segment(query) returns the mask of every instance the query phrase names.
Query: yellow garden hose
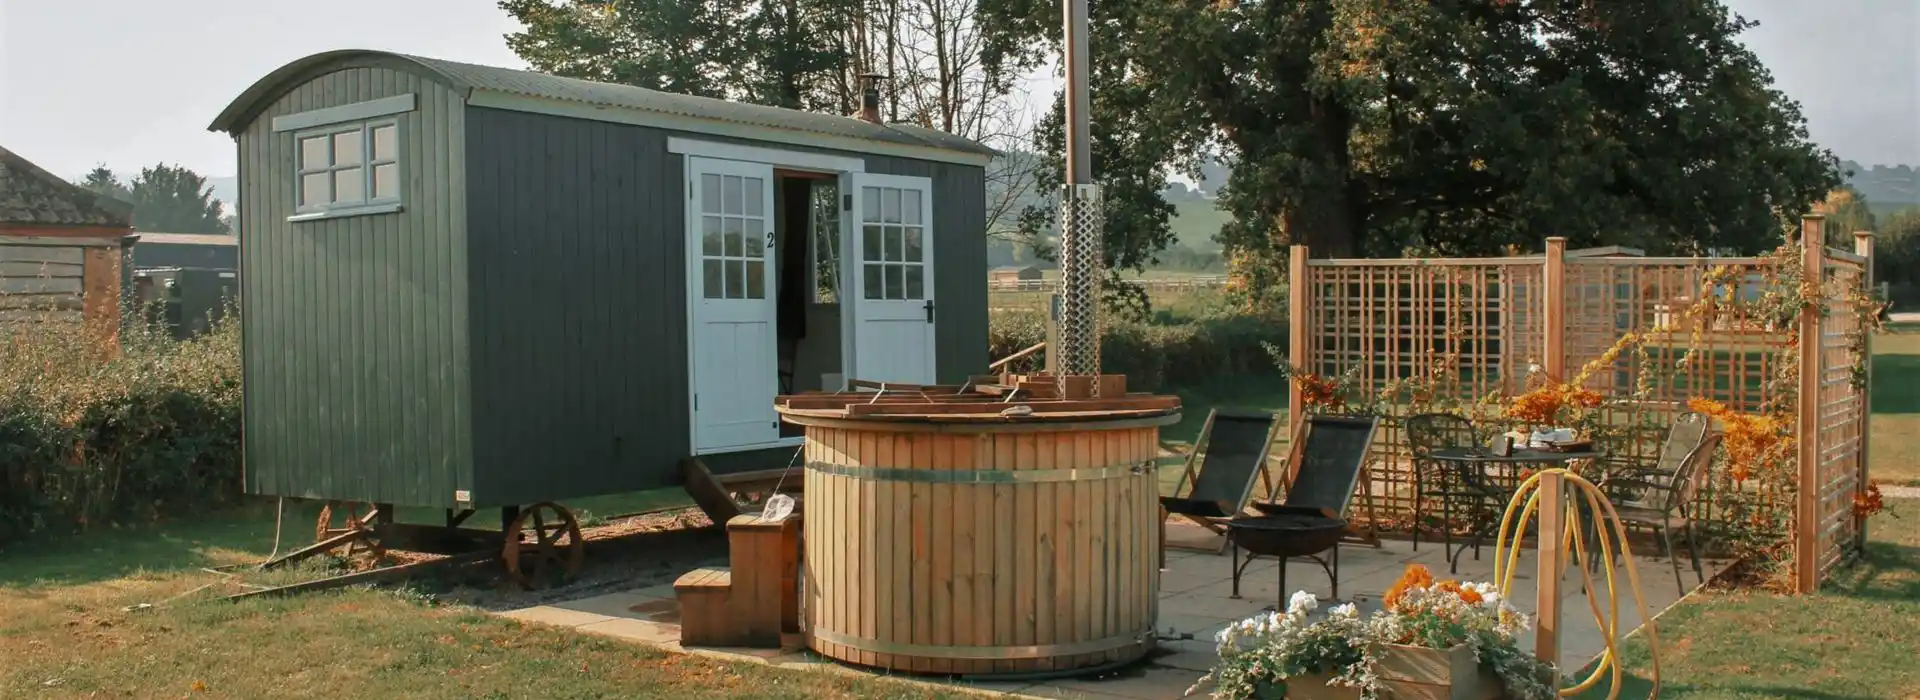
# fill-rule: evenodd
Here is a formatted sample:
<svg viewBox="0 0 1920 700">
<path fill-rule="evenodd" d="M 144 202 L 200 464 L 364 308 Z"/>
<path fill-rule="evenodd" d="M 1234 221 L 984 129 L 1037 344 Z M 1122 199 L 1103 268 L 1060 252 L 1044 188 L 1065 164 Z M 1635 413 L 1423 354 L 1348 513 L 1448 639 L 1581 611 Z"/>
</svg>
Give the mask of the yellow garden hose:
<svg viewBox="0 0 1920 700">
<path fill-rule="evenodd" d="M 1611 529 L 1601 524 L 1597 533 L 1602 561 L 1606 562 L 1606 581 L 1611 610 L 1604 614 L 1594 596 L 1593 578 L 1587 564 L 1589 558 L 1578 515 L 1577 500 L 1569 499 L 1565 506 L 1561 560 L 1554 563 L 1554 571 L 1564 570 L 1566 553 L 1572 552 L 1581 574 L 1590 608 L 1606 642 L 1606 649 L 1593 673 L 1577 685 L 1559 691 L 1560 697 L 1570 697 L 1585 692 L 1599 683 L 1603 674 L 1611 670 L 1610 700 L 1617 700 L 1624 685 L 1618 650 L 1620 600 L 1612 565 L 1616 537 L 1640 618 L 1645 626 L 1652 662 L 1652 689 L 1648 700 L 1657 699 L 1660 683 L 1657 634 L 1646 605 L 1624 527 L 1611 503 L 1598 486 L 1567 468 L 1551 468 L 1533 474 L 1520 485 L 1503 515 L 1494 553 L 1495 581 L 1502 599 L 1510 599 L 1510 589 L 1519 561 L 1519 541 L 1527 523 L 1538 511 L 1541 479 L 1546 474 L 1558 474 L 1586 500 L 1592 512 L 1605 515 L 1603 523 L 1611 523 Z"/>
</svg>

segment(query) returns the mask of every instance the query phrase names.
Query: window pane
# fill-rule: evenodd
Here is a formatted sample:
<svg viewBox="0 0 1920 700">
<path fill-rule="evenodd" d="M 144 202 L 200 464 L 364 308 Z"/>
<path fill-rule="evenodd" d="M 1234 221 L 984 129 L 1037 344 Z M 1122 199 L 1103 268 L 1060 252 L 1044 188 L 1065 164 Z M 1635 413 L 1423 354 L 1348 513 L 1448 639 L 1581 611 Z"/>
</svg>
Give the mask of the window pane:
<svg viewBox="0 0 1920 700">
<path fill-rule="evenodd" d="M 882 190 L 881 209 L 882 221 L 889 223 L 900 223 L 900 190 L 891 188 Z"/>
<path fill-rule="evenodd" d="M 727 267 L 727 273 L 725 281 L 726 298 L 733 299 L 744 298 L 744 281 L 739 261 L 727 260 L 721 263 Z"/>
<path fill-rule="evenodd" d="M 864 227 L 863 243 L 862 247 L 863 251 L 862 259 L 866 261 L 878 261 L 882 259 L 882 240 L 884 236 L 884 227 L 876 225 L 868 225 Z"/>
<path fill-rule="evenodd" d="M 750 299 L 765 299 L 765 262 L 758 260 L 749 260 L 745 264 L 746 297 Z"/>
<path fill-rule="evenodd" d="M 744 183 L 744 191 L 745 201 L 744 214 L 748 216 L 763 216 L 763 209 L 764 183 L 760 178 L 745 178 Z"/>
<path fill-rule="evenodd" d="M 763 231 L 764 224 L 763 220 L 744 219 L 743 242 L 745 256 L 749 258 L 762 258 L 768 254 L 768 240 L 772 235 Z"/>
<path fill-rule="evenodd" d="M 365 173 L 361 168 L 350 168 L 334 171 L 334 203 L 347 203 L 364 201 Z"/>
<path fill-rule="evenodd" d="M 722 228 L 721 218 L 713 216 L 702 217 L 702 253 L 706 256 L 719 256 L 723 254 L 723 248 L 721 232 Z"/>
<path fill-rule="evenodd" d="M 862 199 L 863 221 L 871 222 L 880 220 L 880 199 L 879 188 L 873 187 L 865 187 L 862 191 Z"/>
<path fill-rule="evenodd" d="M 924 270 L 923 266 L 910 264 L 903 267 L 905 278 L 905 299 L 925 299 L 924 288 Z"/>
<path fill-rule="evenodd" d="M 904 240 L 904 260 L 910 262 L 924 262 L 924 254 L 922 237 L 924 229 L 916 226 L 905 227 Z"/>
<path fill-rule="evenodd" d="M 703 261 L 703 292 L 704 298 L 713 299 L 723 298 L 724 262 L 720 260 L 709 259 Z"/>
<path fill-rule="evenodd" d="M 886 265 L 885 292 L 887 299 L 901 299 L 905 298 L 903 289 L 902 266 L 896 265 Z"/>
<path fill-rule="evenodd" d="M 373 159 L 377 161 L 397 160 L 397 128 L 393 125 L 384 125 L 372 128 L 373 148 Z"/>
<path fill-rule="evenodd" d="M 724 220 L 724 255 L 737 258 L 742 256 L 742 238 L 743 234 L 742 219 L 729 217 Z"/>
<path fill-rule="evenodd" d="M 356 165 L 362 162 L 362 133 L 356 130 L 333 135 L 333 165 Z"/>
<path fill-rule="evenodd" d="M 739 215 L 743 213 L 742 194 L 742 178 L 735 176 L 724 176 L 723 181 L 723 213 Z"/>
<path fill-rule="evenodd" d="M 329 165 L 327 147 L 329 142 L 325 136 L 302 139 L 300 144 L 301 160 L 301 169 L 308 170 L 324 169 Z"/>
<path fill-rule="evenodd" d="M 902 202 L 904 223 L 915 225 L 922 224 L 921 199 L 921 192 L 914 190 L 903 190 L 903 198 Z"/>
<path fill-rule="evenodd" d="M 395 198 L 399 196 L 398 168 L 397 164 L 375 165 L 374 172 L 375 187 L 374 197 L 380 199 Z"/>
<path fill-rule="evenodd" d="M 302 205 L 315 205 L 326 204 L 330 202 L 329 189 L 330 175 L 324 171 L 319 173 L 312 173 L 302 176 Z"/>
<path fill-rule="evenodd" d="M 883 299 L 882 282 L 884 265 L 878 264 L 868 264 L 863 266 L 864 270 L 863 276 L 864 280 L 864 299 Z"/>
<path fill-rule="evenodd" d="M 884 240 L 885 247 L 884 254 L 886 261 L 902 261 L 902 232 L 900 226 L 888 226 Z"/>
<path fill-rule="evenodd" d="M 704 174 L 701 180 L 701 213 L 721 213 L 720 201 L 721 181 L 720 175 Z"/>
</svg>

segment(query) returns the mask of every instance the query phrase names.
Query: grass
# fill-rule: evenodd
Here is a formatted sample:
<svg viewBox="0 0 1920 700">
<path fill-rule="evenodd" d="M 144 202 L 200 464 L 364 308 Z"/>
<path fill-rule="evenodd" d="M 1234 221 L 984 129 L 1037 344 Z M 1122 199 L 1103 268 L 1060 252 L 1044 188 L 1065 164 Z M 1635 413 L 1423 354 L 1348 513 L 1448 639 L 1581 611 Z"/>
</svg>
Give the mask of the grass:
<svg viewBox="0 0 1920 700">
<path fill-rule="evenodd" d="M 1915 620 L 1920 620 L 1920 500 L 1888 500 L 1888 512 L 1869 521 L 1870 540 L 1863 561 L 1838 573 L 1816 596 L 1796 597 L 1749 591 L 1717 591 L 1698 594 L 1658 620 L 1662 683 L 1659 697 L 1689 700 L 1728 700 L 1750 698 L 1797 698 L 1825 700 L 1909 700 L 1920 696 L 1920 667 L 1913 662 L 1917 650 Z M 1630 679 L 1620 698 L 1648 698 L 1651 670 L 1649 646 L 1637 636 L 1622 652 Z M 1604 686 L 1582 696 L 1591 699 L 1606 698 Z"/>
<path fill-rule="evenodd" d="M 65 540 L 60 546 L 9 551 L 0 575 L 0 697 L 65 698 L 120 697 L 290 698 L 319 697 L 440 698 L 965 698 L 965 693 L 832 672 L 790 670 L 669 654 L 633 644 L 499 618 L 471 609 L 434 603 L 429 596 L 406 590 L 353 589 L 287 598 L 229 603 L 211 599 L 217 590 L 201 590 L 218 579 L 194 567 L 256 561 L 270 549 L 271 527 L 262 532 L 256 511 L 146 531 L 93 534 Z"/>
<path fill-rule="evenodd" d="M 1874 339 L 1873 382 L 1870 426 L 1872 433 L 1869 474 L 1883 484 L 1920 485 L 1920 324 L 1896 324 Z"/>
</svg>

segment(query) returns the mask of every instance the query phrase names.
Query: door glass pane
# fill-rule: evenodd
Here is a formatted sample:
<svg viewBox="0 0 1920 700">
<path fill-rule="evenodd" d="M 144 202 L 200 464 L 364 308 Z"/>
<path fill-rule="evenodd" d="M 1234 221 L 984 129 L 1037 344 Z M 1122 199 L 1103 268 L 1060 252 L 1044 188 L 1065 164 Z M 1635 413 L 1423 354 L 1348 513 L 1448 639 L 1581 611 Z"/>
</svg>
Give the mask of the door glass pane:
<svg viewBox="0 0 1920 700">
<path fill-rule="evenodd" d="M 883 299 L 883 287 L 884 265 L 880 264 L 864 264 L 863 278 L 864 298 L 876 300 Z"/>
<path fill-rule="evenodd" d="M 746 219 L 743 236 L 744 253 L 747 258 L 761 258 L 767 255 L 768 247 L 771 234 L 763 232 L 764 224 L 763 220 Z"/>
<path fill-rule="evenodd" d="M 333 164 L 338 165 L 355 165 L 362 162 L 362 133 L 358 130 L 354 130 L 333 135 Z"/>
<path fill-rule="evenodd" d="M 727 260 L 722 263 L 728 269 L 725 281 L 725 296 L 729 299 L 739 299 L 744 298 L 744 280 L 739 262 L 734 260 Z"/>
<path fill-rule="evenodd" d="M 884 230 L 882 226 L 874 225 L 868 225 L 864 227 L 863 242 L 863 254 L 862 259 L 868 261 L 877 261 L 882 259 L 882 240 L 884 236 Z"/>
<path fill-rule="evenodd" d="M 731 257 L 742 257 L 742 220 L 737 218 L 729 217 L 724 220 L 724 255 Z"/>
<path fill-rule="evenodd" d="M 924 289 L 924 266 L 913 264 L 908 264 L 903 267 L 905 278 L 905 298 L 918 300 L 925 298 Z"/>
<path fill-rule="evenodd" d="M 373 142 L 373 158 L 377 161 L 397 160 L 397 128 L 393 125 L 385 125 L 372 128 Z"/>
<path fill-rule="evenodd" d="M 723 297 L 724 261 L 713 259 L 703 260 L 703 294 L 706 299 L 717 299 Z"/>
<path fill-rule="evenodd" d="M 896 265 L 886 265 L 885 288 L 885 299 L 904 299 L 902 266 Z"/>
<path fill-rule="evenodd" d="M 765 263 L 760 260 L 747 260 L 745 264 L 746 298 L 753 299 L 765 299 Z"/>
<path fill-rule="evenodd" d="M 361 168 L 350 168 L 334 171 L 334 202 L 354 202 L 364 200 L 365 174 Z"/>
<path fill-rule="evenodd" d="M 882 191 L 882 203 L 881 212 L 882 220 L 887 223 L 899 223 L 901 219 L 900 208 L 901 191 L 897 189 L 887 188 Z"/>
<path fill-rule="evenodd" d="M 873 187 L 864 187 L 862 191 L 862 221 L 873 222 L 880 220 L 880 199 L 879 188 Z"/>
<path fill-rule="evenodd" d="M 924 229 L 917 226 L 909 226 L 904 229 L 904 260 L 908 262 L 924 262 L 923 242 L 922 238 Z"/>
<path fill-rule="evenodd" d="M 306 170 L 323 169 L 329 165 L 328 154 L 328 139 L 323 136 L 303 139 L 300 146 L 301 156 L 301 168 Z"/>
<path fill-rule="evenodd" d="M 723 254 L 722 236 L 721 232 L 722 226 L 720 217 L 712 216 L 704 216 L 702 220 L 702 253 L 706 256 L 719 256 Z"/>
<path fill-rule="evenodd" d="M 743 212 L 742 178 L 736 176 L 724 176 L 723 181 L 723 213 L 739 215 Z"/>
<path fill-rule="evenodd" d="M 315 205 L 329 203 L 330 199 L 329 194 L 330 174 L 325 172 L 307 174 L 302 177 L 302 205 Z"/>
<path fill-rule="evenodd" d="M 884 259 L 890 261 L 899 261 L 903 259 L 902 255 L 901 226 L 887 226 L 884 238 L 885 249 L 884 254 Z"/>
<path fill-rule="evenodd" d="M 381 199 L 398 197 L 398 164 L 375 165 L 374 172 L 375 189 L 374 196 Z"/>
<path fill-rule="evenodd" d="M 763 210 L 764 182 L 757 178 L 744 178 L 744 184 L 745 207 L 743 212 L 748 216 L 763 216 Z"/>
<path fill-rule="evenodd" d="M 903 190 L 903 197 L 902 202 L 904 223 L 912 225 L 922 224 L 921 198 L 922 192 L 915 190 Z"/>
<path fill-rule="evenodd" d="M 720 202 L 721 176 L 712 174 L 703 174 L 701 181 L 701 213 L 720 213 L 721 209 Z"/>
</svg>

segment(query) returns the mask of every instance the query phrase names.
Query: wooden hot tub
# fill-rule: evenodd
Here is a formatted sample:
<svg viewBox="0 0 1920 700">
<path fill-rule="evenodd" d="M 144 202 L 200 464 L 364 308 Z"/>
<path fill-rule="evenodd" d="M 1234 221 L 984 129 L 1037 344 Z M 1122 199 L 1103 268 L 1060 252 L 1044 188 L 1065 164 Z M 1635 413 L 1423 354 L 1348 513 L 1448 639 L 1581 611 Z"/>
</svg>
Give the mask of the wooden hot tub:
<svg viewBox="0 0 1920 700">
<path fill-rule="evenodd" d="M 920 673 L 984 675 L 1093 669 L 1136 660 L 1152 648 L 1159 585 L 1157 457 L 1159 427 L 1179 420 L 1178 399 L 1138 394 L 1109 399 L 1055 400 L 1029 382 L 1032 400 L 977 395 L 978 387 L 915 387 L 903 393 L 783 396 L 779 410 L 784 419 L 806 427 L 804 629 L 810 648 L 825 656 L 857 665 Z M 1003 416 L 1001 412 L 1019 404 L 1034 409 L 1029 416 Z"/>
</svg>

